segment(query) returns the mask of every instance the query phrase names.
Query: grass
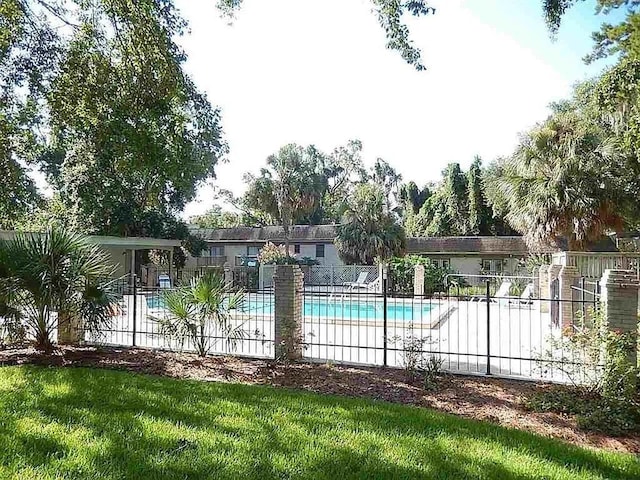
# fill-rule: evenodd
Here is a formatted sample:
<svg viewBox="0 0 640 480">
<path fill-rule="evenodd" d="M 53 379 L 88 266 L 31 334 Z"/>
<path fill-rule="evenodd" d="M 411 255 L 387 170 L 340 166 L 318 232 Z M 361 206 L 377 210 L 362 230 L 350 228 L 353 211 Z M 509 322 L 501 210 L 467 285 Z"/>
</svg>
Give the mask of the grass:
<svg viewBox="0 0 640 480">
<path fill-rule="evenodd" d="M 78 368 L 0 367 L 0 478 L 33 479 L 73 478 L 110 479 L 342 479 L 421 478 L 454 479 L 488 478 L 503 479 L 615 479 L 640 479 L 640 462 L 631 455 L 584 449 L 540 436 L 422 409 L 371 401 L 319 395 L 269 387 L 183 381 L 114 371 Z"/>
</svg>

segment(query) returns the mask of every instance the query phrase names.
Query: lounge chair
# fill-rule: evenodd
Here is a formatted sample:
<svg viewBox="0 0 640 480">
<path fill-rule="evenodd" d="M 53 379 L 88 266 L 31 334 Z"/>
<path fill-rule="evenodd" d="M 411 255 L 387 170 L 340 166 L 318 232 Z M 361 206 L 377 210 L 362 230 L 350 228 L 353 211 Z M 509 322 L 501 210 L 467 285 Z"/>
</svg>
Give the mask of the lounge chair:
<svg viewBox="0 0 640 480">
<path fill-rule="evenodd" d="M 522 293 L 518 299 L 516 299 L 514 303 L 529 304 L 533 303 L 534 285 L 533 283 L 528 283 Z"/>
<path fill-rule="evenodd" d="M 490 297 L 490 301 L 494 303 L 498 303 L 498 301 L 508 299 L 509 290 L 510 290 L 512 283 L 508 281 L 503 281 L 496 293 Z M 487 300 L 485 295 L 474 295 L 469 301 L 477 301 L 479 302 Z"/>
<path fill-rule="evenodd" d="M 348 282 L 348 286 L 350 290 L 359 289 L 365 290 L 368 292 L 374 292 L 379 293 L 381 290 L 381 281 L 379 276 L 376 279 L 370 282 Z M 366 275 L 364 278 L 366 279 Z"/>
<path fill-rule="evenodd" d="M 358 279 L 354 282 L 345 282 L 344 281 L 343 286 L 347 287 L 356 288 L 361 288 L 366 286 L 367 284 L 366 280 L 368 276 L 368 272 L 361 272 L 358 277 Z"/>
</svg>

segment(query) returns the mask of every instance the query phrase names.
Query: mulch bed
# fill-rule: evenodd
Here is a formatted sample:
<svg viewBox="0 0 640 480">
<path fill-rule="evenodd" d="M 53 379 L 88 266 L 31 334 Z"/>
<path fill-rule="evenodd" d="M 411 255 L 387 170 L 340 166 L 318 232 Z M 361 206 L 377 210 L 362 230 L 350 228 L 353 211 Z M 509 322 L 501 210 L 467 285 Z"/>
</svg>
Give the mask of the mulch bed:
<svg viewBox="0 0 640 480">
<path fill-rule="evenodd" d="M 404 370 L 369 367 L 356 367 L 305 363 L 282 365 L 270 361 L 224 357 L 198 357 L 192 354 L 136 349 L 64 347 L 50 355 L 40 354 L 30 349 L 0 351 L 0 365 L 34 364 L 52 366 L 85 366 L 118 369 L 177 378 L 258 384 L 299 389 L 320 393 L 360 397 L 431 408 L 469 418 L 487 421 L 504 426 L 518 428 L 564 440 L 579 445 L 640 454 L 640 433 L 627 437 L 614 437 L 578 430 L 574 416 L 552 413 L 538 413 L 527 411 L 523 405 L 524 400 L 537 391 L 550 388 L 548 384 L 482 377 L 447 375 L 442 377 L 434 391 L 426 391 L 420 387 L 419 382 L 409 382 Z"/>
</svg>

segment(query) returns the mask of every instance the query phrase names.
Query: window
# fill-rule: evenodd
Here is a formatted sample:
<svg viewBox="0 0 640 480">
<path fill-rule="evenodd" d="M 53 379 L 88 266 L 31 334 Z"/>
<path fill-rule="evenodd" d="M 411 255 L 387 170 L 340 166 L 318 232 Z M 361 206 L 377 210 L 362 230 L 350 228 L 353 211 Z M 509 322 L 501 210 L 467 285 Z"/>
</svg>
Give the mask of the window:
<svg viewBox="0 0 640 480">
<path fill-rule="evenodd" d="M 295 244 L 294 247 L 294 254 L 300 254 L 300 248 L 301 248 L 300 244 Z"/>
<path fill-rule="evenodd" d="M 316 247 L 316 258 L 324 258 L 325 254 L 325 245 L 323 244 L 317 244 Z"/>
<path fill-rule="evenodd" d="M 486 273 L 499 274 L 503 272 L 503 259 L 482 259 L 482 271 Z"/>
<path fill-rule="evenodd" d="M 247 256 L 257 256 L 260 250 L 260 247 L 258 246 L 247 246 Z"/>
<path fill-rule="evenodd" d="M 430 262 L 431 263 L 435 266 L 441 268 L 449 268 L 450 266 L 450 259 L 448 258 L 443 258 L 445 259 L 439 258 L 429 258 Z"/>
<path fill-rule="evenodd" d="M 224 246 L 210 246 L 209 253 L 211 257 L 224 257 L 225 255 L 225 250 Z"/>
</svg>

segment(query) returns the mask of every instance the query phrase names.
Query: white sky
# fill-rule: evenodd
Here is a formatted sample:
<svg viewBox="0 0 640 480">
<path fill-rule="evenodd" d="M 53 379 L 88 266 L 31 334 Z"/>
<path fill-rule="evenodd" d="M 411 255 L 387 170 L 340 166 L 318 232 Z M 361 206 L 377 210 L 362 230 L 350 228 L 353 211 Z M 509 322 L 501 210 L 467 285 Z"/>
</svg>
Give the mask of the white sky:
<svg viewBox="0 0 640 480">
<path fill-rule="evenodd" d="M 546 116 L 548 102 L 565 96 L 576 79 L 574 68 L 567 72 L 558 56 L 564 45 L 550 42 L 541 18 L 534 18 L 535 45 L 527 45 L 495 25 L 487 24 L 470 7 L 478 7 L 478 0 L 435 0 L 430 3 L 438 8 L 437 15 L 411 21 L 413 38 L 422 49 L 428 71 L 419 73 L 404 63 L 398 53 L 384 49 L 385 39 L 367 0 L 247 0 L 232 27 L 219 17 L 212 0 L 180 0 L 176 2 L 191 25 L 191 33 L 181 40 L 189 56 L 186 68 L 200 88 L 207 92 L 211 102 L 222 107 L 224 134 L 230 146 L 229 163 L 218 167 L 216 184 L 240 194 L 244 189 L 241 176 L 247 171 L 258 171 L 267 157 L 285 143 L 314 144 L 326 152 L 354 137 L 363 141 L 365 161 L 371 163 L 379 156 L 391 163 L 407 179 L 421 183 L 438 179 L 445 165 L 454 160 L 466 167 L 477 153 L 487 162 L 514 149 L 518 134 Z M 203 187 L 197 201 L 186 207 L 185 216 L 201 213 L 212 205 L 211 188 Z M 508 0 L 512 6 L 521 1 L 535 4 L 536 12 L 540 10 L 540 0 Z M 583 52 L 571 52 L 571 62 L 578 62 Z M 545 58 L 544 51 L 556 47 L 555 57 Z"/>
</svg>

